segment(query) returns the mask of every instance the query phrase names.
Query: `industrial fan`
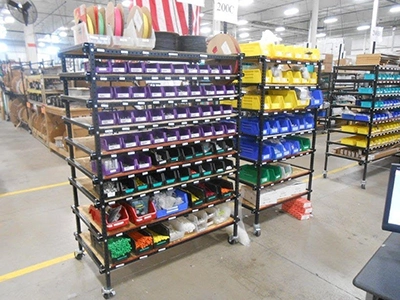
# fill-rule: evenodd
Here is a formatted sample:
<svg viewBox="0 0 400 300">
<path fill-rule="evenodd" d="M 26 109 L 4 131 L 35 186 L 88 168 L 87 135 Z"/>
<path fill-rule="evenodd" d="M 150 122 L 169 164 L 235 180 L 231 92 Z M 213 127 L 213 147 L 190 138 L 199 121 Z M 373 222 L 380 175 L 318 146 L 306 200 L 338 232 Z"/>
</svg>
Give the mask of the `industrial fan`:
<svg viewBox="0 0 400 300">
<path fill-rule="evenodd" d="M 35 6 L 31 0 L 28 0 L 24 3 L 18 3 L 12 0 L 7 0 L 7 7 L 14 18 L 27 26 L 29 24 L 33 24 L 37 19 L 38 15 L 37 10 Z"/>
</svg>

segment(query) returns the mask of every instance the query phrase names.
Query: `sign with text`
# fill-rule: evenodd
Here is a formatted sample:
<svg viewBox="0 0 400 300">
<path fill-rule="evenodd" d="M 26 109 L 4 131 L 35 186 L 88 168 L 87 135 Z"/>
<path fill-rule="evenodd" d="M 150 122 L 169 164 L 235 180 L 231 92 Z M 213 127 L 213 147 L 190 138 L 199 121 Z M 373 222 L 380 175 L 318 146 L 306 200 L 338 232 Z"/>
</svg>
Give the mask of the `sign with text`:
<svg viewBox="0 0 400 300">
<path fill-rule="evenodd" d="M 381 27 L 375 26 L 377 27 L 373 27 L 371 31 L 371 39 L 376 42 L 381 43 L 383 39 L 383 27 Z"/>
<path fill-rule="evenodd" d="M 204 7 L 205 5 L 205 0 L 177 0 L 177 2 L 185 3 L 194 5 Z"/>
<path fill-rule="evenodd" d="M 238 20 L 238 9 L 239 1 L 237 0 L 215 0 L 214 3 L 214 20 L 226 22 L 236 24 Z"/>
</svg>

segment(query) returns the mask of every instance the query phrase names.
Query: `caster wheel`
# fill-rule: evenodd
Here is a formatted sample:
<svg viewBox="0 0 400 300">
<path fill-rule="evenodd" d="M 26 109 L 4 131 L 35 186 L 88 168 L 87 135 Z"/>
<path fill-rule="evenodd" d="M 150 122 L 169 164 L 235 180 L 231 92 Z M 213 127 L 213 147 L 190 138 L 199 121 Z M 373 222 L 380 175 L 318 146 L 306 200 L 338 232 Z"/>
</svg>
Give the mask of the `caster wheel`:
<svg viewBox="0 0 400 300">
<path fill-rule="evenodd" d="M 358 165 L 361 166 L 365 163 L 362 162 L 358 162 Z"/>
<path fill-rule="evenodd" d="M 75 251 L 74 254 L 75 259 L 80 260 L 81 260 L 84 255 L 85 254 L 81 251 Z"/>
<path fill-rule="evenodd" d="M 327 174 L 323 174 L 323 178 L 326 179 L 327 178 Z"/>
<path fill-rule="evenodd" d="M 260 230 L 256 230 L 255 232 L 254 230 L 254 234 L 257 238 L 258 237 L 261 235 L 261 231 Z"/>
<path fill-rule="evenodd" d="M 104 290 L 103 288 L 102 292 L 104 300 L 105 299 L 110 299 L 117 294 L 116 293 L 113 289 L 108 290 Z"/>
<path fill-rule="evenodd" d="M 366 184 L 362 183 L 364 184 L 361 184 L 361 188 L 364 189 L 366 189 Z"/>
<path fill-rule="evenodd" d="M 236 244 L 237 242 L 237 238 L 232 237 L 228 237 L 228 243 L 232 245 Z"/>
</svg>

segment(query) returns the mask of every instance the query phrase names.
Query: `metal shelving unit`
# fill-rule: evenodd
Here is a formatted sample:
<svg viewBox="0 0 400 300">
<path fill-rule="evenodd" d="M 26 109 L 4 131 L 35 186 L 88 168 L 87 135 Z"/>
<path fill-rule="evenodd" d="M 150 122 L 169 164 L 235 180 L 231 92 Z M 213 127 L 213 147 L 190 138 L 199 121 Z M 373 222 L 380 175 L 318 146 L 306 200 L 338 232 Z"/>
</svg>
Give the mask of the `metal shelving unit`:
<svg viewBox="0 0 400 300">
<path fill-rule="evenodd" d="M 319 62 L 299 61 L 290 60 L 270 59 L 265 56 L 252 56 L 244 58 L 244 64 L 249 63 L 258 63 L 261 69 L 259 83 L 243 83 L 244 87 L 258 88 L 260 96 L 260 106 L 256 109 L 239 109 L 239 113 L 242 117 L 247 116 L 258 117 L 259 131 L 256 136 L 244 133 L 239 129 L 240 138 L 245 136 L 253 138 L 258 148 L 258 155 L 257 159 L 249 159 L 241 156 L 241 160 L 257 167 L 257 174 L 256 183 L 252 184 L 243 180 L 239 180 L 242 184 L 250 187 L 255 193 L 256 204 L 242 198 L 242 206 L 251 211 L 254 215 L 253 233 L 257 236 L 261 236 L 261 230 L 259 222 L 260 213 L 264 210 L 305 195 L 310 200 L 312 189 L 312 179 L 314 168 L 314 158 L 316 134 L 317 109 L 298 108 L 279 110 L 264 109 L 266 102 L 266 97 L 269 91 L 280 90 L 293 90 L 297 87 L 316 88 L 318 84 L 309 84 L 269 83 L 266 80 L 266 74 L 269 67 L 276 65 L 282 64 L 303 66 L 308 65 L 318 66 L 318 79 L 321 68 Z M 279 159 L 262 160 L 262 149 L 264 141 L 283 138 L 291 136 L 302 136 L 306 134 L 311 134 L 311 145 L 309 150 L 300 152 L 294 155 L 289 155 Z M 301 113 L 312 113 L 314 122 L 312 129 L 299 130 L 294 132 L 265 135 L 263 133 L 263 125 L 267 118 L 274 117 L 281 114 L 298 114 Z M 302 192 L 280 200 L 273 204 L 263 205 L 260 204 L 260 198 L 262 190 L 287 182 L 297 178 L 303 178 L 308 177 L 308 188 Z M 262 184 L 261 171 L 262 167 L 275 162 L 287 163 L 293 166 L 293 171 L 292 175 L 286 178 Z M 309 157 L 309 162 L 308 167 L 297 166 L 291 163 L 295 159 L 304 156 Z"/>
<path fill-rule="evenodd" d="M 392 128 L 388 130 L 381 130 L 376 126 L 399 121 L 400 115 L 392 114 L 400 110 L 400 103 L 390 101 L 400 96 L 400 92 L 394 91 L 392 89 L 400 87 L 400 68 L 394 67 L 385 67 L 377 65 L 356 65 L 354 66 L 338 66 L 334 68 L 333 76 L 330 95 L 330 107 L 328 113 L 328 130 L 326 148 L 324 171 L 324 178 L 327 178 L 328 172 L 328 163 L 329 157 L 336 157 L 350 160 L 358 162 L 363 168 L 363 173 L 361 183 L 361 188 L 366 189 L 366 181 L 368 164 L 374 161 L 394 155 L 398 154 L 399 150 L 400 139 L 380 142 L 377 145 L 373 139 L 379 137 L 383 137 L 398 133 L 400 129 L 400 123 L 397 128 Z M 365 118 L 356 118 L 352 119 L 347 116 L 332 116 L 332 108 L 346 108 L 356 115 L 361 113 Z M 342 140 L 332 140 L 332 133 L 340 133 L 344 136 L 350 135 L 362 138 L 362 142 L 353 144 L 345 142 Z M 367 131 L 337 129 L 333 127 L 332 121 L 340 121 L 350 125 L 367 127 Z M 346 103 L 338 102 L 338 96 L 345 96 L 350 95 L 356 97 L 356 103 Z M 387 113 L 386 117 L 379 117 L 383 113 Z M 363 105 L 367 100 L 370 105 Z M 341 146 L 333 149 L 330 146 Z M 384 88 L 391 88 L 385 92 Z M 343 75 L 347 75 L 348 78 L 343 78 Z M 365 92 L 366 87 L 369 91 Z"/>
<path fill-rule="evenodd" d="M 60 76 L 64 83 L 64 94 L 62 98 L 66 106 L 66 116 L 64 120 L 67 125 L 68 135 L 66 141 L 69 146 L 69 157 L 67 161 L 71 168 L 71 176 L 69 180 L 73 188 L 74 201 L 72 210 L 76 218 L 76 228 L 75 237 L 78 242 L 78 251 L 74 252 L 77 259 L 81 259 L 85 251 L 92 258 L 101 273 L 105 274 L 105 284 L 102 290 L 103 296 L 107 299 L 115 295 L 111 282 L 111 271 L 211 232 L 233 225 L 233 233 L 228 240 L 232 245 L 238 241 L 237 229 L 238 215 L 239 180 L 237 174 L 240 164 L 238 154 L 238 136 L 236 132 L 140 146 L 124 149 L 105 151 L 101 149 L 100 141 L 101 137 L 143 132 L 156 128 L 164 128 L 170 126 L 184 127 L 191 124 L 208 124 L 225 120 L 233 120 L 240 126 L 240 118 L 234 113 L 212 117 L 190 118 L 183 120 L 157 121 L 140 124 L 136 123 L 119 126 L 100 126 L 98 116 L 100 110 L 118 110 L 135 107 L 137 109 L 180 105 L 215 104 L 227 99 L 236 99 L 240 107 L 241 99 L 241 87 L 242 55 L 212 55 L 201 53 L 131 50 L 97 47 L 92 44 L 84 44 L 64 50 L 59 54 L 62 60 L 63 72 Z M 233 192 L 228 196 L 220 195 L 214 200 L 159 218 L 153 219 L 139 226 L 132 223 L 117 230 L 107 231 L 105 206 L 160 193 L 175 188 L 185 188 L 190 184 L 197 184 L 219 178 L 229 178 L 233 178 Z M 128 258 L 117 263 L 112 262 L 109 256 L 108 242 L 110 238 L 145 228 L 150 225 L 157 224 L 209 208 L 216 207 L 227 202 L 234 202 L 234 208 L 230 217 L 222 223 L 209 226 L 205 230 L 189 234 L 158 249 L 153 249 L 142 254 L 130 254 Z M 237 89 L 234 95 L 159 98 L 161 99 L 136 98 L 120 100 L 99 100 L 97 96 L 97 83 L 103 81 L 130 82 L 147 79 L 152 81 L 174 79 L 200 85 L 212 83 L 218 84 L 218 80 L 237 79 Z M 238 63 L 238 72 L 230 75 L 212 76 L 183 74 L 178 76 L 161 74 L 154 74 L 150 76 L 143 74 L 100 75 L 95 72 L 95 62 L 100 59 L 104 59 L 147 62 L 179 62 L 193 64 L 231 60 Z M 229 142 L 230 147 L 221 152 L 159 165 L 153 164 L 148 168 L 110 175 L 103 174 L 101 162 L 104 158 L 115 157 L 120 154 L 132 155 L 139 153 L 148 153 L 152 150 L 161 150 L 178 148 L 198 144 L 202 142 L 220 142 Z M 117 182 L 121 180 L 161 173 L 182 168 L 216 162 L 228 160 L 233 162 L 232 166 L 225 165 L 225 169 L 215 171 L 184 181 L 178 178 L 176 182 L 154 187 L 128 194 L 111 197 L 105 194 L 103 187 L 108 181 Z M 68 96 L 68 80 L 84 79 L 88 81 L 90 86 L 90 97 L 86 98 Z M 88 62 L 88 71 L 83 73 L 66 73 L 68 59 L 86 58 Z M 91 118 L 75 118 L 71 116 L 70 102 L 79 103 L 92 111 Z M 95 223 L 88 211 L 88 205 L 84 205 L 81 200 L 83 194 L 101 213 L 101 224 Z M 78 126 L 88 131 L 91 137 L 73 138 L 72 133 L 72 126 Z M 103 244 L 101 251 L 93 246 L 93 236 Z M 75 158 L 75 151 L 87 153 L 86 158 Z M 82 172 L 85 177 L 78 177 L 78 171 Z M 96 169 L 90 168 L 95 161 Z M 88 231 L 82 229 L 83 225 L 87 227 Z"/>
</svg>

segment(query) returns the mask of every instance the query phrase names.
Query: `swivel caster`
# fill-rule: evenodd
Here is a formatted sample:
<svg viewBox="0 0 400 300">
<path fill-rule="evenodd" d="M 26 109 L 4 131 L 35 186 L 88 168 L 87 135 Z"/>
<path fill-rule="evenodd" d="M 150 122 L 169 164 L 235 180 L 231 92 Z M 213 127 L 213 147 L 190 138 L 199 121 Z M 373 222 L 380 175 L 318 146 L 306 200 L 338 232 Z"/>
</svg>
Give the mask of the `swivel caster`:
<svg viewBox="0 0 400 300">
<path fill-rule="evenodd" d="M 104 286 L 102 289 L 102 294 L 104 298 L 105 299 L 109 299 L 116 295 L 116 292 L 112 289 L 104 289 Z"/>
<path fill-rule="evenodd" d="M 327 172 L 325 170 L 323 173 L 323 178 L 326 179 L 327 177 Z"/>
<path fill-rule="evenodd" d="M 228 239 L 229 244 L 233 245 L 237 243 L 238 241 L 238 236 L 229 236 Z"/>
<path fill-rule="evenodd" d="M 253 227 L 253 234 L 258 237 L 261 235 L 261 229 L 259 224 L 254 224 Z"/>
<path fill-rule="evenodd" d="M 361 188 L 364 189 L 366 189 L 366 183 L 364 182 L 361 183 Z"/>
<path fill-rule="evenodd" d="M 75 259 L 80 260 L 81 260 L 84 255 L 84 252 L 81 250 L 76 250 L 78 251 L 74 251 L 74 255 Z"/>
</svg>

